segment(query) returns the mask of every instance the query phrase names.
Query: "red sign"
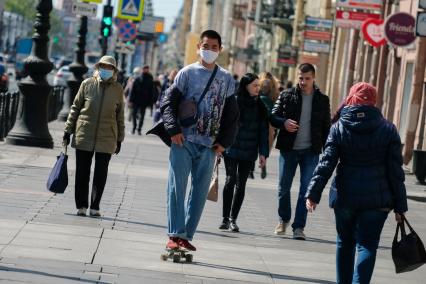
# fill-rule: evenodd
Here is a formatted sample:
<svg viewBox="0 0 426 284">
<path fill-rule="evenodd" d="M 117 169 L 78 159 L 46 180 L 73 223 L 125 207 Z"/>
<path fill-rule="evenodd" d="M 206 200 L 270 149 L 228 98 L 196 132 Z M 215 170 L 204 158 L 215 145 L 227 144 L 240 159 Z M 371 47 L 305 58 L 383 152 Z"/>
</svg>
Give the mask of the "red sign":
<svg viewBox="0 0 426 284">
<path fill-rule="evenodd" d="M 360 29 L 362 24 L 366 19 L 371 18 L 376 19 L 380 19 L 380 14 L 369 13 L 359 12 L 348 11 L 336 10 L 336 19 L 335 23 L 337 27 L 345 28 L 349 28 Z"/>
<path fill-rule="evenodd" d="M 305 63 L 309 63 L 314 65 L 319 66 L 320 60 L 319 56 L 307 55 L 303 54 L 301 57 L 300 62 Z"/>
<path fill-rule="evenodd" d="M 407 13 L 400 12 L 390 15 L 386 20 L 384 26 L 384 30 L 385 36 L 389 42 L 396 46 L 401 46 L 399 47 L 407 46 L 413 43 L 416 37 L 415 32 L 415 27 L 416 19 L 411 15 Z"/>
<path fill-rule="evenodd" d="M 304 38 L 310 40 L 329 41 L 331 40 L 331 32 L 325 31 L 308 30 L 304 32 Z"/>
<path fill-rule="evenodd" d="M 370 19 L 365 20 L 362 25 L 362 30 L 364 37 L 372 46 L 377 47 L 378 47 L 386 43 L 386 40 L 384 34 L 384 20 L 382 19 L 374 19 L 368 18 Z"/>
</svg>

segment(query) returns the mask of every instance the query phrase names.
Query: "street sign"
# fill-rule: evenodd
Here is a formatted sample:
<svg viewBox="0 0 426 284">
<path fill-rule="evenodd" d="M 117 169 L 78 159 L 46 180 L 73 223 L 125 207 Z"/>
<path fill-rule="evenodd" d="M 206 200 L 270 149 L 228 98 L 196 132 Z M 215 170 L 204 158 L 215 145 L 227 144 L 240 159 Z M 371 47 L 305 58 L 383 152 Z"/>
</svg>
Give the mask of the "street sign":
<svg viewBox="0 0 426 284">
<path fill-rule="evenodd" d="M 304 41 L 303 48 L 304 51 L 309 52 L 325 53 L 329 53 L 330 49 L 330 45 L 327 43 L 321 43 L 309 41 Z"/>
<path fill-rule="evenodd" d="M 72 6 L 72 13 L 75 14 L 83 16 L 92 17 L 96 17 L 97 13 L 97 6 L 96 4 L 86 3 L 74 1 L 73 5 Z"/>
<path fill-rule="evenodd" d="M 135 49 L 135 45 L 133 44 L 127 44 L 123 42 L 118 42 L 116 43 L 115 52 L 119 53 L 130 54 L 134 53 Z"/>
<path fill-rule="evenodd" d="M 384 28 L 385 36 L 390 43 L 396 46 L 402 47 L 407 46 L 414 42 L 415 38 L 416 38 L 415 33 L 415 29 L 416 19 L 410 14 L 402 12 L 397 12 L 399 13 L 392 14 L 387 18 L 385 24 Z"/>
<path fill-rule="evenodd" d="M 341 7 L 355 9 L 362 9 L 375 10 L 379 10 L 381 9 L 383 4 L 383 0 L 337 0 L 336 3 L 336 7 Z"/>
<path fill-rule="evenodd" d="M 345 28 L 347 28 L 360 29 L 362 24 L 366 19 L 371 18 L 378 19 L 380 18 L 380 14 L 368 13 L 361 12 L 345 11 L 337 10 L 336 13 L 336 18 L 335 23 L 336 27 Z"/>
<path fill-rule="evenodd" d="M 130 22 L 126 20 L 120 20 L 118 23 L 118 37 L 121 39 L 125 41 L 129 41 L 134 39 L 137 35 L 136 26 L 137 25 L 132 22 Z"/>
<path fill-rule="evenodd" d="M 302 54 L 300 60 L 301 63 L 309 63 L 314 65 L 319 66 L 320 62 L 320 59 L 318 55 L 310 55 Z"/>
<path fill-rule="evenodd" d="M 417 36 L 426 37 L 426 12 L 419 12 L 417 16 L 416 27 L 416 34 Z"/>
<path fill-rule="evenodd" d="M 85 2 L 89 2 L 101 4 L 103 0 L 82 0 Z"/>
<path fill-rule="evenodd" d="M 164 28 L 164 17 L 162 17 L 146 16 L 138 25 L 138 32 L 143 33 L 148 33 L 152 34 L 157 33 L 162 33 Z"/>
<path fill-rule="evenodd" d="M 378 47 L 385 44 L 386 43 L 386 39 L 384 33 L 384 20 L 382 19 L 366 19 L 362 25 L 362 30 L 364 37 L 372 46 L 377 47 Z"/>
<path fill-rule="evenodd" d="M 326 41 L 330 41 L 331 39 L 331 32 L 329 31 L 322 31 L 310 30 L 306 30 L 304 33 L 304 38 L 310 40 Z"/>
<path fill-rule="evenodd" d="M 144 7 L 144 0 L 119 0 L 118 7 L 117 18 L 130 20 L 137 21 L 141 21 L 142 19 Z"/>
<path fill-rule="evenodd" d="M 306 17 L 305 24 L 306 26 L 310 27 L 326 29 L 332 29 L 333 27 L 333 20 L 332 20 L 321 18 L 310 17 Z"/>
</svg>

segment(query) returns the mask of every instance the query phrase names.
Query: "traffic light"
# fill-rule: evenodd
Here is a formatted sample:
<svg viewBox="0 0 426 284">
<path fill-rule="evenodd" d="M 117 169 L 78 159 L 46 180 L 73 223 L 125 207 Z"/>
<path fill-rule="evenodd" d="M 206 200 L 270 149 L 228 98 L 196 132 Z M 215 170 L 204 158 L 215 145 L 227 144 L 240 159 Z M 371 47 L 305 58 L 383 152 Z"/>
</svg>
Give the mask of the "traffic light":
<svg viewBox="0 0 426 284">
<path fill-rule="evenodd" d="M 112 32 L 112 20 L 113 10 L 113 6 L 109 5 L 105 5 L 103 11 L 103 15 L 101 24 L 100 35 L 105 38 L 107 38 L 111 36 Z"/>
</svg>

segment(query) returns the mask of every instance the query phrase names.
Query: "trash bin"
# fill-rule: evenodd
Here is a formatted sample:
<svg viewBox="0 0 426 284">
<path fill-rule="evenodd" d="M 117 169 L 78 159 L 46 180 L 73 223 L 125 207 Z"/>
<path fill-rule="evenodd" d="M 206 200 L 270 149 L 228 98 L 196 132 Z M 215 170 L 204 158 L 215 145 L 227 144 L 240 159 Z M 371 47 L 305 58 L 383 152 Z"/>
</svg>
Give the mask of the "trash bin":
<svg viewBox="0 0 426 284">
<path fill-rule="evenodd" d="M 425 185 L 426 185 L 426 151 L 424 150 L 414 150 L 413 153 L 413 172 L 415 175 L 420 184 Z"/>
</svg>

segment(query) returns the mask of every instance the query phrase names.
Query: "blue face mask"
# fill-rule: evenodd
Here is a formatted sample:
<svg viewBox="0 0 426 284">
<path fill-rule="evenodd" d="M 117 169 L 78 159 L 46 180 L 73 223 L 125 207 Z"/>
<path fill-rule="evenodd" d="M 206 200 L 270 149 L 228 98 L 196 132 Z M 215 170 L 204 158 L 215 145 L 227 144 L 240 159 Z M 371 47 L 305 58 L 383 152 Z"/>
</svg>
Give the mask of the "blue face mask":
<svg viewBox="0 0 426 284">
<path fill-rule="evenodd" d="M 101 68 L 99 68 L 99 75 L 102 80 L 106 80 L 110 79 L 113 75 L 113 70 L 109 70 Z"/>
</svg>

